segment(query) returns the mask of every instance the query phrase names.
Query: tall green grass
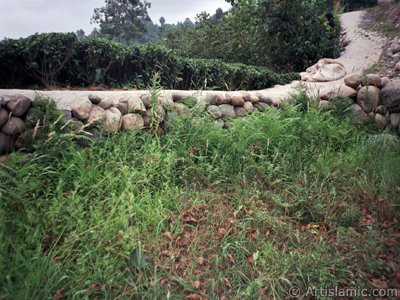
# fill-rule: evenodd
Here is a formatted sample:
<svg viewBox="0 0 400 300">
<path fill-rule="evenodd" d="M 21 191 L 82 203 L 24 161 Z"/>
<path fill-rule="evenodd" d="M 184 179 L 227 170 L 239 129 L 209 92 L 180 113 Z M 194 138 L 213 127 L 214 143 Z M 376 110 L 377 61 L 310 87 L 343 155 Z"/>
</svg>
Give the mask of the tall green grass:
<svg viewBox="0 0 400 300">
<path fill-rule="evenodd" d="M 0 299 L 47 299 L 57 297 L 68 299 L 182 299 L 193 293 L 210 299 L 233 298 L 249 299 L 264 298 L 284 299 L 290 286 L 299 286 L 304 292 L 309 286 L 320 287 L 340 284 L 369 287 L 370 276 L 389 277 L 391 265 L 378 257 L 384 248 L 385 233 L 380 232 L 381 225 L 399 214 L 399 196 L 396 189 L 400 182 L 400 151 L 395 137 L 393 143 L 382 143 L 379 137 L 371 139 L 371 133 L 352 125 L 349 119 L 340 120 L 331 113 L 312 108 L 305 110 L 298 105 L 279 110 L 273 109 L 230 122 L 228 130 L 218 127 L 207 117 L 194 111 L 184 116 L 170 115 L 169 132 L 162 136 L 149 132 L 130 132 L 103 136 L 84 149 L 78 147 L 72 135 L 54 133 L 37 145 L 37 151 L 29 154 L 15 154 L 0 170 Z M 147 257 L 140 265 L 135 257 L 140 254 Z M 375 222 L 365 225 L 365 216 L 371 216 Z M 203 257 L 206 263 L 198 264 L 198 257 Z M 189 214 L 194 220 L 184 219 Z"/>
</svg>

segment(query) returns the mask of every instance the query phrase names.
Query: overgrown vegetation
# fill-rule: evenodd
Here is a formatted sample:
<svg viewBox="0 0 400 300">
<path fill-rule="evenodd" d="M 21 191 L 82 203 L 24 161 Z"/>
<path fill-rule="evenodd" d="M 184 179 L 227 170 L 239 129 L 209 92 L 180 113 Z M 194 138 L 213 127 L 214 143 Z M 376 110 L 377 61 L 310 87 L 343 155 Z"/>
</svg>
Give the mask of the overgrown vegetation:
<svg viewBox="0 0 400 300">
<path fill-rule="evenodd" d="M 41 128 L 50 134 L 37 143 L 37 152 L 28 155 L 14 154 L 9 162 L 0 168 L 0 298 L 13 299 L 80 298 L 185 299 L 257 299 L 286 299 L 290 286 L 298 286 L 304 293 L 308 287 L 377 288 L 396 288 L 396 272 L 400 272 L 397 259 L 399 220 L 400 149 L 397 137 L 366 132 L 345 119 L 339 120 L 330 112 L 323 112 L 307 104 L 310 100 L 301 95 L 295 99 L 300 104 L 279 110 L 273 109 L 241 119 L 232 120 L 228 129 L 221 129 L 206 116 L 197 113 L 196 107 L 187 115 L 180 116 L 170 115 L 170 131 L 161 137 L 151 132 L 135 132 L 105 136 L 93 142 L 92 147 L 79 149 L 67 128 L 55 132 L 52 122 L 43 123 Z"/>
<path fill-rule="evenodd" d="M 251 1 L 240 1 L 234 1 L 236 7 L 226 14 L 211 16 L 204 13 L 198 15 L 195 26 L 189 23 L 165 31 L 164 44 L 178 53 L 187 57 L 208 58 L 216 58 L 231 62 L 239 62 L 254 65 L 265 66 L 280 71 L 303 71 L 322 57 L 335 57 L 337 53 L 337 38 L 340 33 L 340 26 L 339 19 L 336 20 L 337 25 L 334 29 L 329 26 L 325 15 L 328 11 L 328 1 L 314 0 L 315 1 L 292 0 L 275 1 L 271 0 Z"/>
<path fill-rule="evenodd" d="M 217 89 L 221 90 L 254 89 L 260 89 L 289 82 L 298 78 L 298 74 L 293 73 L 283 74 L 277 74 L 264 67 L 247 66 L 242 64 L 228 64 L 218 60 L 205 60 L 184 58 L 176 55 L 172 51 L 160 46 L 149 45 L 139 46 L 127 46 L 120 43 L 99 38 L 91 38 L 78 40 L 74 34 L 53 33 L 51 34 L 37 34 L 24 39 L 14 40 L 10 39 L 0 42 L 0 86 L 13 88 L 34 86 L 41 87 L 45 86 L 84 87 L 96 85 L 103 85 L 111 87 L 131 86 L 142 87 L 149 85 L 153 72 L 160 72 L 162 85 L 166 88 L 177 89 Z"/>
</svg>

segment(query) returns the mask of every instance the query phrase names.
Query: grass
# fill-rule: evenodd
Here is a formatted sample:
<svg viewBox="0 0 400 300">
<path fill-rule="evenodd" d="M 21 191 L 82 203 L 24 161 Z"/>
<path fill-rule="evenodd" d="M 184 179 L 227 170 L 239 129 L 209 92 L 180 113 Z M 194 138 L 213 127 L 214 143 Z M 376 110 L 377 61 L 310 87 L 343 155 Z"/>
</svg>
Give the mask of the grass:
<svg viewBox="0 0 400 300">
<path fill-rule="evenodd" d="M 159 136 L 154 131 L 123 133 L 100 136 L 90 147 L 82 149 L 77 146 L 75 134 L 54 132 L 36 144 L 36 152 L 23 155 L 16 153 L 0 170 L 0 299 L 286 299 L 290 286 L 297 286 L 304 292 L 310 287 L 380 287 L 397 288 L 396 273 L 400 271 L 396 255 L 398 250 L 399 216 L 400 151 L 395 136 L 387 143 L 383 136 L 357 127 L 349 120 L 304 104 L 304 97 L 300 105 L 270 110 L 230 122 L 228 129 L 221 129 L 206 116 L 196 113 L 195 108 L 186 116 L 170 116 L 169 133 Z"/>
</svg>

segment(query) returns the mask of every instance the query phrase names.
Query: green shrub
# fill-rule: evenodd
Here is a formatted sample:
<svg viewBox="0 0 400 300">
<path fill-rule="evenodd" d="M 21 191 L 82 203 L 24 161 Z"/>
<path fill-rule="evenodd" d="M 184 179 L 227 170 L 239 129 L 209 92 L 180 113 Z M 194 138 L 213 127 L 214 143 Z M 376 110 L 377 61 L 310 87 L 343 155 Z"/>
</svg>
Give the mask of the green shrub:
<svg viewBox="0 0 400 300">
<path fill-rule="evenodd" d="M 154 73 L 159 72 L 162 86 L 171 89 L 228 89 L 232 90 L 243 89 L 260 89 L 288 82 L 298 78 L 298 74 L 276 74 L 267 68 L 225 63 L 219 60 L 202 60 L 185 58 L 178 56 L 169 49 L 159 46 L 150 45 L 130 47 L 120 43 L 99 38 L 93 38 L 78 40 L 74 34 L 54 33 L 48 34 L 34 35 L 24 39 L 15 40 L 9 39 L 0 42 L 0 87 L 8 87 L 47 86 L 52 85 L 82 87 L 97 85 L 113 86 L 117 87 L 128 84 L 143 87 L 149 84 Z"/>
<path fill-rule="evenodd" d="M 344 7 L 345 11 L 351 11 L 361 9 L 368 7 L 374 6 L 378 4 L 378 0 L 341 0 L 340 2 L 343 7 Z"/>
</svg>

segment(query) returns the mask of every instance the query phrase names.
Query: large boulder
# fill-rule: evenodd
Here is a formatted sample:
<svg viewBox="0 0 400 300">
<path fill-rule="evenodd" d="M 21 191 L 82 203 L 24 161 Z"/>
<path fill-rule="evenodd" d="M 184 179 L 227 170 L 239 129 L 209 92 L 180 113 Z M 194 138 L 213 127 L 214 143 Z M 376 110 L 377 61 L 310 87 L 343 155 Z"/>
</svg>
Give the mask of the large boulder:
<svg viewBox="0 0 400 300">
<path fill-rule="evenodd" d="M 364 86 L 358 91 L 357 96 L 357 104 L 358 104 L 362 107 L 364 111 L 368 113 L 372 111 L 379 105 L 380 97 L 380 89 L 374 86 Z"/>
<path fill-rule="evenodd" d="M 2 128 L 2 133 L 3 133 L 10 136 L 14 136 L 18 134 L 21 134 L 24 130 L 24 126 L 25 128 L 24 122 L 21 118 L 15 117 L 10 117 L 8 121 L 6 122 Z"/>
<path fill-rule="evenodd" d="M 382 88 L 383 84 L 382 85 L 382 80 L 380 76 L 376 74 L 367 74 L 363 79 L 363 83 L 362 81 L 363 86 L 366 86 L 371 85 L 380 88 Z"/>
<path fill-rule="evenodd" d="M 328 86 L 321 88 L 320 92 L 320 98 L 324 100 L 328 100 L 337 97 L 342 97 L 355 98 L 357 95 L 357 91 L 351 87 L 350 87 L 346 85 L 340 85 L 339 87 L 335 88 Z"/>
<path fill-rule="evenodd" d="M 273 99 L 269 96 L 259 93 L 258 95 L 259 101 L 260 102 L 270 105 L 270 106 L 273 105 Z"/>
<path fill-rule="evenodd" d="M 215 94 L 210 100 L 210 104 L 212 105 L 216 105 L 218 106 L 224 104 L 229 104 L 231 99 L 224 94 Z"/>
<path fill-rule="evenodd" d="M 354 89 L 357 89 L 360 84 L 361 84 L 363 79 L 361 75 L 362 74 L 357 73 L 353 73 L 348 75 L 344 78 L 344 80 L 345 84 L 350 87 Z"/>
<path fill-rule="evenodd" d="M 382 129 L 386 128 L 387 124 L 388 124 L 388 120 L 387 119 L 384 115 L 378 113 L 376 114 L 375 115 L 375 121 L 378 126 Z"/>
<path fill-rule="evenodd" d="M 122 129 L 125 131 L 130 131 L 136 129 L 141 129 L 145 126 L 144 121 L 141 115 L 135 114 L 128 114 L 122 117 Z"/>
<path fill-rule="evenodd" d="M 270 109 L 270 105 L 266 103 L 262 102 L 260 102 L 255 104 L 254 103 L 254 107 L 258 110 L 262 112 L 266 111 L 269 107 Z"/>
<path fill-rule="evenodd" d="M 301 80 L 305 81 L 316 82 L 327 82 L 337 80 L 345 76 L 346 74 L 345 66 L 339 62 L 333 59 L 325 58 L 319 60 L 318 63 L 310 67 L 304 72 L 300 73 Z"/>
<path fill-rule="evenodd" d="M 128 104 L 125 102 L 119 102 L 117 105 L 117 107 L 120 111 L 122 115 L 125 115 L 129 113 L 128 110 Z"/>
<path fill-rule="evenodd" d="M 396 128 L 400 126 L 400 113 L 393 113 L 391 114 L 390 115 L 390 120 L 393 127 Z"/>
<path fill-rule="evenodd" d="M 138 98 L 130 98 L 127 103 L 128 107 L 128 113 L 144 113 L 146 110 L 146 108 L 142 100 Z"/>
<path fill-rule="evenodd" d="M 250 102 L 248 102 L 246 101 L 243 106 L 243 107 L 246 111 L 246 112 L 250 113 L 253 112 L 254 108 L 253 104 Z"/>
<path fill-rule="evenodd" d="M 34 140 L 35 130 L 33 129 L 29 129 L 22 133 L 18 138 L 15 144 L 16 149 L 22 149 L 30 151 L 33 151 L 34 149 L 34 144 L 33 146 Z"/>
<path fill-rule="evenodd" d="M 122 122 L 122 115 L 120 111 L 116 108 L 115 107 L 111 107 L 105 111 L 105 125 L 109 132 L 116 132 L 121 128 Z"/>
<path fill-rule="evenodd" d="M 244 105 L 245 101 L 242 96 L 236 95 L 232 96 L 231 97 L 231 105 L 235 107 L 242 107 Z"/>
<path fill-rule="evenodd" d="M 90 94 L 89 96 L 88 94 L 88 99 L 94 104 L 99 104 L 102 100 L 102 98 L 96 95 Z"/>
<path fill-rule="evenodd" d="M 365 112 L 361 107 L 360 105 L 356 104 L 352 104 L 349 108 L 350 115 L 359 123 L 363 124 L 367 122 L 369 118 L 367 114 Z"/>
<path fill-rule="evenodd" d="M 32 103 L 31 99 L 25 96 L 21 95 L 13 95 L 7 103 L 7 107 L 10 112 L 11 112 L 13 116 L 20 117 L 26 114 L 28 111 Z"/>
<path fill-rule="evenodd" d="M 222 112 L 219 106 L 214 105 L 210 105 L 207 107 L 207 111 L 211 116 L 214 120 L 220 119 L 223 115 L 222 116 Z"/>
<path fill-rule="evenodd" d="M 105 110 L 99 106 L 94 106 L 90 112 L 89 117 L 87 121 L 89 123 L 95 123 L 103 121 L 105 117 Z"/>
<path fill-rule="evenodd" d="M 232 118 L 236 116 L 236 114 L 233 106 L 228 104 L 223 104 L 218 107 L 221 109 L 222 115 L 223 118 L 232 117 Z"/>
<path fill-rule="evenodd" d="M 2 133 L 0 133 L 0 154 L 4 154 L 9 153 L 12 151 L 13 147 L 13 138 L 10 136 L 6 135 Z"/>
<path fill-rule="evenodd" d="M 400 82 L 390 82 L 392 83 L 387 83 L 383 88 L 380 95 L 382 104 L 386 107 L 389 112 L 400 112 Z"/>
<path fill-rule="evenodd" d="M 86 121 L 89 117 L 91 109 L 92 109 L 93 105 L 90 100 L 85 100 L 81 102 L 78 105 L 73 108 L 72 113 L 74 117 L 82 121 Z"/>
<path fill-rule="evenodd" d="M 0 108 L 0 128 L 6 123 L 9 117 L 9 114 L 7 110 L 2 108 Z"/>
<path fill-rule="evenodd" d="M 236 107 L 234 108 L 236 115 L 236 116 L 240 117 L 244 117 L 246 115 L 247 111 L 242 107 Z"/>
<path fill-rule="evenodd" d="M 110 98 L 106 98 L 102 100 L 97 104 L 99 106 L 105 110 L 106 110 L 113 106 L 114 103 L 112 99 Z"/>
</svg>

